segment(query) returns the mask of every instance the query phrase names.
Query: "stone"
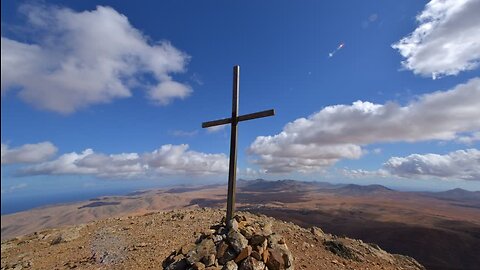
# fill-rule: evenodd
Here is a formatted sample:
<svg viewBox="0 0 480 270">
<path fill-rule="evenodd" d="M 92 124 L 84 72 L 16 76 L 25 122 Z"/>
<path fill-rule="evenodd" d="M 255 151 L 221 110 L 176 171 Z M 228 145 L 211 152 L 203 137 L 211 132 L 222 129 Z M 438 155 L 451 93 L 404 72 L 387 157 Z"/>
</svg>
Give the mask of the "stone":
<svg viewBox="0 0 480 270">
<path fill-rule="evenodd" d="M 325 233 L 324 235 L 323 229 L 322 231 L 320 228 L 314 226 L 314 228 L 313 226 L 310 230 L 313 235 L 321 237 L 324 237 Z"/>
<path fill-rule="evenodd" d="M 233 220 L 228 221 L 227 227 L 229 228 L 229 231 L 238 231 L 238 223 L 236 219 L 231 219 Z"/>
<path fill-rule="evenodd" d="M 62 235 L 59 235 L 53 239 L 50 244 L 52 245 L 56 245 L 65 241 L 63 239 L 61 236 Z"/>
<path fill-rule="evenodd" d="M 212 240 L 213 238 L 214 243 L 216 243 L 216 244 L 223 240 L 223 239 L 222 235 L 215 234 L 217 235 L 213 235 Z"/>
<path fill-rule="evenodd" d="M 200 257 L 200 256 L 195 249 L 190 251 L 189 251 L 186 257 L 187 262 L 191 265 L 192 265 L 196 262 L 200 260 L 203 257 Z"/>
<path fill-rule="evenodd" d="M 238 253 L 242 251 L 248 244 L 248 240 L 239 232 L 238 231 L 230 230 L 230 232 L 228 234 L 227 239 L 231 247 Z"/>
<path fill-rule="evenodd" d="M 343 258 L 358 261 L 363 261 L 361 260 L 363 259 L 356 255 L 356 252 L 345 245 L 340 241 L 338 240 L 329 240 L 324 242 L 325 248 L 331 252 Z"/>
<path fill-rule="evenodd" d="M 283 247 L 285 242 L 284 241 L 281 235 L 276 234 L 272 234 L 268 236 L 268 246 L 272 248 L 276 248 L 280 246 Z"/>
<path fill-rule="evenodd" d="M 203 261 L 206 266 L 211 266 L 215 264 L 215 259 L 216 261 L 215 254 L 209 254 L 208 256 L 204 257 L 202 261 Z"/>
<path fill-rule="evenodd" d="M 267 238 L 265 236 L 261 235 L 255 235 L 251 237 L 250 242 L 249 240 L 250 245 L 254 246 L 258 246 L 262 245 Z"/>
<path fill-rule="evenodd" d="M 261 255 L 265 249 L 264 247 L 263 249 L 263 245 L 258 245 L 260 246 L 253 246 L 253 251 L 255 251 L 259 253 Z"/>
<path fill-rule="evenodd" d="M 217 250 L 216 257 L 219 258 L 223 257 L 225 253 L 229 247 L 228 244 L 222 241 L 223 242 L 219 242 L 221 243 L 217 245 Z"/>
<path fill-rule="evenodd" d="M 270 255 L 270 254 L 268 250 L 269 249 L 264 249 L 264 250 L 262 254 L 262 261 L 266 263 L 266 261 L 267 263 Z"/>
<path fill-rule="evenodd" d="M 168 270 L 187 270 L 189 265 L 187 261 L 185 259 L 172 263 L 165 268 L 163 269 Z"/>
<path fill-rule="evenodd" d="M 216 253 L 216 250 L 215 245 L 212 239 L 204 239 L 196 248 L 197 252 L 200 254 L 204 257 L 209 255 L 210 254 Z"/>
<path fill-rule="evenodd" d="M 293 266 L 293 257 L 289 251 L 288 250 L 284 250 L 284 253 L 282 253 L 283 260 L 286 268 L 288 269 Z"/>
<path fill-rule="evenodd" d="M 262 256 L 263 252 L 261 253 L 257 252 L 259 251 L 253 250 L 255 251 L 252 251 L 250 256 L 251 256 L 256 259 L 260 261 L 263 259 Z"/>
<path fill-rule="evenodd" d="M 265 264 L 261 261 L 259 261 L 252 257 L 248 257 L 247 259 L 243 260 L 241 264 L 240 265 L 239 270 L 261 270 L 265 269 Z"/>
<path fill-rule="evenodd" d="M 269 255 L 266 264 L 269 269 L 270 270 L 281 270 L 285 269 L 285 266 L 284 259 L 281 252 L 280 251 L 275 249 L 270 248 L 268 249 Z"/>
<path fill-rule="evenodd" d="M 245 216 L 241 215 L 235 215 L 234 219 L 238 222 L 243 222 L 247 221 L 247 218 Z"/>
<path fill-rule="evenodd" d="M 236 254 L 234 250 L 230 248 L 229 247 L 222 257 L 218 257 L 218 262 L 223 265 L 229 261 L 234 259 L 236 256 Z"/>
<path fill-rule="evenodd" d="M 270 222 L 268 222 L 264 224 L 262 228 L 262 234 L 266 236 L 273 234 L 272 233 L 272 223 Z"/>
<path fill-rule="evenodd" d="M 223 266 L 222 270 L 238 270 L 238 265 L 233 261 L 229 261 Z"/>
<path fill-rule="evenodd" d="M 203 270 L 205 269 L 205 265 L 204 264 L 200 262 L 197 262 L 193 264 L 193 269 L 198 270 Z"/>
<path fill-rule="evenodd" d="M 235 259 L 235 262 L 238 263 L 246 258 L 250 255 L 252 251 L 252 247 L 250 246 L 246 246 L 238 255 Z"/>
<path fill-rule="evenodd" d="M 245 226 L 247 227 L 243 227 L 239 229 L 240 233 L 242 233 L 242 235 L 243 235 L 249 240 L 255 235 L 255 231 L 253 227 L 249 226 Z"/>
<path fill-rule="evenodd" d="M 183 254 L 179 254 L 173 257 L 173 261 L 179 261 L 185 258 Z"/>
<path fill-rule="evenodd" d="M 268 246 L 268 242 L 267 239 L 265 239 L 261 247 L 262 247 L 263 250 L 266 250 Z"/>
<path fill-rule="evenodd" d="M 80 237 L 80 233 L 78 232 L 85 226 L 81 226 L 79 227 L 75 227 L 67 229 L 62 230 L 57 236 L 56 234 L 50 244 L 53 245 L 59 244 L 60 243 L 69 242 L 74 240 Z"/>
<path fill-rule="evenodd" d="M 221 270 L 221 267 L 213 266 L 208 266 L 210 267 L 206 267 L 205 270 Z"/>
</svg>

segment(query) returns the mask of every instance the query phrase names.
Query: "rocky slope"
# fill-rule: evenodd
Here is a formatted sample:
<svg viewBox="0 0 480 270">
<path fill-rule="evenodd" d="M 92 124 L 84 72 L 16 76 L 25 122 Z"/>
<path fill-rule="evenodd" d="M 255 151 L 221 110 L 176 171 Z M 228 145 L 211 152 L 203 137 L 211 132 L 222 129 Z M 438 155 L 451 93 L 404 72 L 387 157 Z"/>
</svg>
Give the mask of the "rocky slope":
<svg viewBox="0 0 480 270">
<path fill-rule="evenodd" d="M 191 246 L 199 239 L 205 239 L 205 235 L 214 235 L 212 228 L 220 229 L 219 224 L 225 212 L 221 209 L 195 208 L 162 212 L 149 213 L 137 216 L 105 219 L 77 226 L 72 226 L 59 229 L 50 229 L 15 238 L 2 242 L 1 247 L 1 269 L 146 269 L 162 269 L 169 257 L 182 254 L 182 247 Z M 294 269 L 425 269 L 411 257 L 387 253 L 375 244 L 368 244 L 361 241 L 323 233 L 319 228 L 305 229 L 293 224 L 262 215 L 255 215 L 244 211 L 241 215 L 252 224 L 257 224 L 257 230 L 265 230 L 265 224 L 271 224 L 271 232 L 283 236 L 280 244 L 284 243 L 293 257 Z M 208 269 L 223 269 L 214 262 Z M 189 251 L 186 248 L 183 252 L 187 255 Z"/>
</svg>

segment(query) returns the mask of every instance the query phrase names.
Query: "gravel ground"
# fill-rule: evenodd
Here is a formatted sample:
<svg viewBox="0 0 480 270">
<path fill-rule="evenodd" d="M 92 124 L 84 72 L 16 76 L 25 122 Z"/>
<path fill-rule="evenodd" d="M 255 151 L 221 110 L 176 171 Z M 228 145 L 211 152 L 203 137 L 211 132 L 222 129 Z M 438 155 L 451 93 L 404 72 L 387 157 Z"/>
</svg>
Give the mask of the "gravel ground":
<svg viewBox="0 0 480 270">
<path fill-rule="evenodd" d="M 1 269 L 162 269 L 162 261 L 174 250 L 190 243 L 194 243 L 197 237 L 211 226 L 220 223 L 225 212 L 221 209 L 199 208 L 150 213 L 144 215 L 105 219 L 82 225 L 42 231 L 2 242 L 1 247 Z M 274 219 L 270 217 L 242 212 L 246 217 L 272 223 L 274 232 L 282 235 L 294 257 L 295 269 L 363 269 L 424 269 L 414 259 L 405 256 L 389 254 L 374 244 L 367 244 L 359 240 L 344 238 L 322 233 L 321 229 L 302 228 L 294 224 Z"/>
</svg>

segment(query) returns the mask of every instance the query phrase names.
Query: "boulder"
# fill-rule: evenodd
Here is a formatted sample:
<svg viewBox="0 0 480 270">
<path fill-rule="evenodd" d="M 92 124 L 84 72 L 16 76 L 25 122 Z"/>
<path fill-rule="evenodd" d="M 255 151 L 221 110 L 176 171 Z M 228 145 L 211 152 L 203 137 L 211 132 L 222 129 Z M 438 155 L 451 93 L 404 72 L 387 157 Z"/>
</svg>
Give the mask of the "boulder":
<svg viewBox="0 0 480 270">
<path fill-rule="evenodd" d="M 234 230 L 230 230 L 230 231 L 228 234 L 227 239 L 231 247 L 238 253 L 242 251 L 248 244 L 248 240 L 239 232 Z"/>
<path fill-rule="evenodd" d="M 261 261 L 259 261 L 252 257 L 248 257 L 247 259 L 243 260 L 241 264 L 240 265 L 239 270 L 264 270 L 265 268 L 265 264 Z"/>
<path fill-rule="evenodd" d="M 229 261 L 223 266 L 222 270 L 238 270 L 238 265 L 233 261 Z"/>
</svg>

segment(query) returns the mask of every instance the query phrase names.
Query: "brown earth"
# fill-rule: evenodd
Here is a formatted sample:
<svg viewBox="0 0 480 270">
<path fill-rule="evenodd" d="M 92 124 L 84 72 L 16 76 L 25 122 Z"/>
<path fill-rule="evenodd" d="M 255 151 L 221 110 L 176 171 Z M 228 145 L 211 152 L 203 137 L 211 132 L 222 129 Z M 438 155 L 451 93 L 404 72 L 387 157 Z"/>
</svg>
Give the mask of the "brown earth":
<svg viewBox="0 0 480 270">
<path fill-rule="evenodd" d="M 144 269 L 161 269 L 163 260 L 175 249 L 194 243 L 199 234 L 208 230 L 210 226 L 220 222 L 225 210 L 193 207 L 193 209 L 174 210 L 120 218 L 111 218 L 59 229 L 50 229 L 4 241 L 1 246 L 1 269 Z M 260 222 L 273 224 L 272 231 L 281 234 L 293 255 L 296 269 L 367 269 L 374 270 L 379 269 L 424 269 L 413 259 L 405 256 L 389 254 L 374 244 L 366 244 L 359 240 L 338 237 L 324 233 L 319 229 L 308 230 L 297 225 L 261 215 L 255 215 L 244 212 L 242 215 Z"/>
<path fill-rule="evenodd" d="M 288 180 L 272 182 L 259 180 L 238 183 L 237 208 L 254 213 L 262 213 L 279 219 L 293 222 L 303 227 L 319 226 L 327 232 L 376 243 L 389 252 L 403 254 L 413 257 L 429 269 L 440 270 L 474 270 L 480 265 L 480 256 L 476 255 L 480 247 L 480 193 L 457 190 L 439 193 L 397 192 L 381 186 L 331 185 L 324 183 L 308 183 Z M 204 187 L 188 188 L 181 187 L 172 189 L 147 191 L 128 196 L 121 196 L 98 198 L 90 201 L 43 208 L 2 216 L 1 228 L 2 241 L 17 236 L 47 228 L 84 223 L 104 218 L 131 215 L 139 215 L 153 211 L 195 207 L 225 207 L 226 187 Z"/>
</svg>

